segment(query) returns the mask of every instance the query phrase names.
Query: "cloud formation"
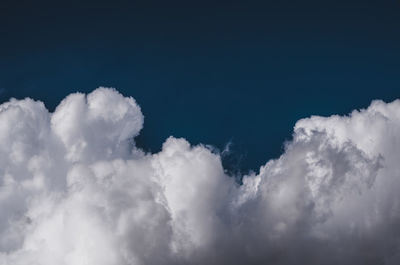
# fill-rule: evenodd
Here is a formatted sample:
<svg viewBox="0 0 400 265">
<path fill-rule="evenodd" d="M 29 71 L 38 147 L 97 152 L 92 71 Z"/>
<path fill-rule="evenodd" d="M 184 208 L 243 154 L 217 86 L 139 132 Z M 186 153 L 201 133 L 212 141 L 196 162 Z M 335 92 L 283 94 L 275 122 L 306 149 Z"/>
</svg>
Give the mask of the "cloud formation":
<svg viewBox="0 0 400 265">
<path fill-rule="evenodd" d="M 185 139 L 167 138 L 160 153 L 149 154 L 135 147 L 133 137 L 138 135 L 143 125 L 143 114 L 133 98 L 124 97 L 113 89 L 100 88 L 87 95 L 76 93 L 65 98 L 53 113 L 49 113 L 42 102 L 29 99 L 19 100 L 12 99 L 0 106 L 0 264 L 29 265 L 104 265 L 163 264 L 400 264 L 400 100 L 389 103 L 375 101 L 366 109 L 352 112 L 349 116 L 313 117 L 298 121 L 295 126 L 292 141 L 285 144 L 285 150 L 279 159 L 269 161 L 256 173 L 244 176 L 242 186 L 226 174 L 222 166 L 219 154 L 204 145 L 192 146 Z"/>
</svg>

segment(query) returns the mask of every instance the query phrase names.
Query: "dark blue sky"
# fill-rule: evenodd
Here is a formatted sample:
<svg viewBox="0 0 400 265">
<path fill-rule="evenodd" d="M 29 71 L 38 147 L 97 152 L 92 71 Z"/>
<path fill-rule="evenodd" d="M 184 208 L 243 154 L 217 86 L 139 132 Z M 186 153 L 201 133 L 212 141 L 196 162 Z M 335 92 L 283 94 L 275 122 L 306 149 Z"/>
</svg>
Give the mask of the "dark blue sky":
<svg viewBox="0 0 400 265">
<path fill-rule="evenodd" d="M 0 2 L 0 101 L 4 102 L 11 97 L 23 98 L 27 96 L 42 100 L 51 111 L 67 94 L 77 91 L 89 92 L 99 86 L 115 87 L 125 95 L 133 96 L 141 106 L 145 117 L 145 127 L 137 142 L 147 150 L 157 151 L 168 136 L 184 137 L 194 144 L 199 143 L 211 144 L 221 148 L 232 139 L 235 153 L 225 160 L 229 168 L 256 169 L 269 159 L 279 156 L 284 141 L 290 138 L 293 126 L 298 119 L 314 115 L 346 114 L 353 109 L 367 107 L 372 99 L 392 100 L 400 97 L 400 1 L 322 1 L 236 1 L 216 2 L 196 1 L 174 2 L 163 1 L 119 2 L 114 1 L 59 4 L 51 3 L 4 1 Z"/>
</svg>

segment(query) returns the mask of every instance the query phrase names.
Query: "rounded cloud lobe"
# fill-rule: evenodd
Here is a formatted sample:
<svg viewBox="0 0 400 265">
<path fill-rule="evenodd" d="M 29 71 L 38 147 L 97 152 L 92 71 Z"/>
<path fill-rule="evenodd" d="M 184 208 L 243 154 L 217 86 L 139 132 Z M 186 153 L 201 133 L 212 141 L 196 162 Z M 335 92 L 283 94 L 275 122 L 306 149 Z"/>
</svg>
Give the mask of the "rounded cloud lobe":
<svg viewBox="0 0 400 265">
<path fill-rule="evenodd" d="M 143 125 L 143 114 L 133 98 L 124 97 L 113 89 L 100 88 L 87 95 L 76 93 L 65 98 L 53 113 L 49 113 L 42 102 L 29 99 L 19 100 L 12 99 L 0 106 L 0 264 L 42 265 L 209 264 L 399 264 L 400 256 L 400 101 L 389 103 L 374 101 L 366 110 L 354 111 L 349 116 L 313 117 L 298 121 L 294 129 L 293 140 L 285 144 L 285 151 L 279 159 L 269 161 L 256 173 L 243 176 L 243 185 L 239 184 L 223 170 L 219 154 L 202 145 L 192 146 L 184 139 L 168 138 L 159 153 L 149 154 L 135 147 L 133 137 L 138 135 Z"/>
</svg>

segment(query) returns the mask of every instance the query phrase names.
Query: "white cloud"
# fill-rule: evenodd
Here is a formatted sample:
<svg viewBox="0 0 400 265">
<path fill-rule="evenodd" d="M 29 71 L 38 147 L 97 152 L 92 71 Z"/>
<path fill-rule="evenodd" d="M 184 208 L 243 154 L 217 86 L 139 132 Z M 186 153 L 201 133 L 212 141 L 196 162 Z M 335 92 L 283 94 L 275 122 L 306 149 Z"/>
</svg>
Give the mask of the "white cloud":
<svg viewBox="0 0 400 265">
<path fill-rule="evenodd" d="M 0 106 L 0 264 L 74 265 L 177 264 L 398 264 L 400 247 L 400 114 L 400 100 L 389 103 L 374 101 L 368 109 L 353 112 L 349 116 L 313 117 L 298 121 L 295 127 L 293 140 L 286 145 L 285 151 L 279 159 L 269 161 L 256 173 L 243 177 L 243 185 L 239 185 L 223 171 L 219 155 L 204 145 L 192 146 L 184 139 L 168 138 L 159 153 L 147 154 L 135 147 L 131 139 L 142 129 L 143 116 L 134 99 L 124 97 L 113 89 L 99 88 L 88 95 L 72 94 L 62 101 L 54 113 L 49 113 L 42 103 L 30 99 L 9 101 Z"/>
</svg>

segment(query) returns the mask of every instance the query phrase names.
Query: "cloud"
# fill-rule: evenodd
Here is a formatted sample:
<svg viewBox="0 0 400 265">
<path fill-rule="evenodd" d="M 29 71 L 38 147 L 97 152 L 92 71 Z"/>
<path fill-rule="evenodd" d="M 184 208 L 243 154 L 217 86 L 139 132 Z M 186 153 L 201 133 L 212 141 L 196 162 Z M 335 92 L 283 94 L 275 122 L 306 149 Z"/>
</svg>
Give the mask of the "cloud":
<svg viewBox="0 0 400 265">
<path fill-rule="evenodd" d="M 134 99 L 124 97 L 113 89 L 100 88 L 87 95 L 78 93 L 67 96 L 53 113 L 49 113 L 43 103 L 29 99 L 19 100 L 12 99 L 0 106 L 0 264 L 66 265 L 185 264 L 399 264 L 400 257 L 400 100 L 389 103 L 375 101 L 366 109 L 352 112 L 349 116 L 313 117 L 298 121 L 294 129 L 293 140 L 286 144 L 284 152 L 279 159 L 269 161 L 256 173 L 244 176 L 242 186 L 226 174 L 221 164 L 221 157 L 209 147 L 202 145 L 192 146 L 185 139 L 167 138 L 160 153 L 150 154 L 135 147 L 133 137 L 138 135 L 143 125 L 143 116 Z"/>
</svg>

